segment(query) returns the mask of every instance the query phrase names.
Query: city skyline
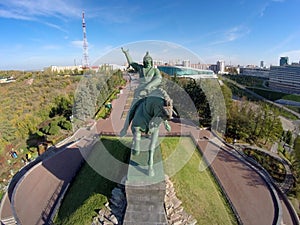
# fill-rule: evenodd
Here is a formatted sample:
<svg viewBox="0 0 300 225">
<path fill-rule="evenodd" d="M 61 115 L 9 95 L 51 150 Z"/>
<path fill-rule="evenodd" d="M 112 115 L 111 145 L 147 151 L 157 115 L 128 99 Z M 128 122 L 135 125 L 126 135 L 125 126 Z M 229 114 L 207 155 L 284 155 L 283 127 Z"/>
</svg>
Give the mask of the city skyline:
<svg viewBox="0 0 300 225">
<path fill-rule="evenodd" d="M 205 63 L 214 64 L 219 60 L 224 60 L 226 64 L 237 65 L 246 65 L 251 64 L 259 66 L 262 60 L 266 66 L 273 65 L 279 65 L 279 59 L 283 56 L 289 57 L 289 63 L 300 61 L 300 25 L 297 19 L 297 11 L 300 6 L 300 0 L 258 0 L 250 1 L 244 0 L 199 2 L 194 0 L 182 1 L 93 1 L 89 0 L 84 2 L 77 0 L 41 0 L 37 2 L 32 0 L 22 1 L 12 0 L 0 3 L 0 18 L 2 26 L 0 62 L 0 70 L 19 69 L 23 70 L 42 69 L 51 65 L 67 65 L 82 64 L 83 52 L 82 11 L 85 11 L 85 18 L 87 34 L 89 60 L 91 64 L 111 52 L 130 43 L 152 40 L 168 43 L 173 43 L 189 50 L 198 56 Z M 147 45 L 141 51 L 147 51 Z"/>
</svg>

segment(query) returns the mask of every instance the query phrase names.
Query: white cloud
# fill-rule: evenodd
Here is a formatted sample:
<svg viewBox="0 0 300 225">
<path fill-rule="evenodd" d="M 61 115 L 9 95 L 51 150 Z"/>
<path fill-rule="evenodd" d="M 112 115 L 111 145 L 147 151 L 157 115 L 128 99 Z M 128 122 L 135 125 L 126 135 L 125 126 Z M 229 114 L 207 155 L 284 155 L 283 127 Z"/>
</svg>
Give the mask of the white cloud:
<svg viewBox="0 0 300 225">
<path fill-rule="evenodd" d="M 60 26 L 52 23 L 45 22 L 44 24 L 45 24 L 50 27 L 54 28 L 63 32 L 67 33 L 67 31 Z"/>
<path fill-rule="evenodd" d="M 132 19 L 132 15 L 138 11 L 138 6 L 126 5 L 121 5 L 121 3 L 117 5 L 97 6 L 90 9 L 87 3 L 86 7 L 82 1 L 66 0 L 10 0 L 6 1 L 0 2 L 0 17 L 7 18 L 25 20 L 40 20 L 41 18 L 45 20 L 49 18 L 57 18 L 61 20 L 67 20 L 75 18 L 81 18 L 83 9 L 86 11 L 85 17 L 92 18 L 100 18 L 100 21 L 104 22 L 115 23 L 122 23 L 127 22 Z"/>
<path fill-rule="evenodd" d="M 74 40 L 76 41 L 72 41 L 71 44 L 73 46 L 77 48 L 83 48 L 83 41 L 81 40 Z"/>
<path fill-rule="evenodd" d="M 267 3 L 263 4 L 259 10 L 259 16 L 262 17 L 264 16 L 265 12 L 269 6 L 270 5 L 267 1 Z"/>
<path fill-rule="evenodd" d="M 56 50 L 61 49 L 61 46 L 55 45 L 46 45 L 42 47 L 44 50 Z"/>
<path fill-rule="evenodd" d="M 15 11 L 13 10 L 8 10 L 10 11 L 6 10 L 0 9 L 0 17 L 5 18 L 13 19 L 24 20 L 32 20 L 33 18 L 29 16 L 13 12 Z"/>
<path fill-rule="evenodd" d="M 279 2 L 280 3 L 285 2 L 285 0 L 271 0 L 263 4 L 259 10 L 259 16 L 262 17 L 264 16 L 265 12 L 270 6 L 272 4 L 275 2 L 275 3 Z"/>
<path fill-rule="evenodd" d="M 1 8 L 2 8 L 0 16 L 7 18 L 24 19 L 28 19 L 35 20 L 41 16 L 47 17 L 52 16 L 60 18 L 66 18 L 76 16 L 80 16 L 80 10 L 75 7 L 73 7 L 71 3 L 67 3 L 67 1 L 59 0 L 38 0 L 40 1 L 32 0 L 26 0 L 28 1 L 20 0 L 12 0 L 8 1 L 3 1 L 1 4 Z"/>
<path fill-rule="evenodd" d="M 300 34 L 297 30 L 295 33 L 292 33 L 288 35 L 285 39 L 281 40 L 279 41 L 281 42 L 277 42 L 279 43 L 275 45 L 269 50 L 267 51 L 271 53 L 272 53 L 280 49 L 283 49 L 295 40 L 298 40 Z"/>
<path fill-rule="evenodd" d="M 248 27 L 244 26 L 240 25 L 242 26 L 236 26 L 222 32 L 217 32 L 216 35 L 219 39 L 220 36 L 220 39 L 216 41 L 211 43 L 210 45 L 214 45 L 221 44 L 234 41 L 250 33 L 250 29 Z"/>
<path fill-rule="evenodd" d="M 41 0 L 37 1 L 33 0 L 12 0 L 8 1 L 2 1 L 0 4 L 1 9 L 0 10 L 0 18 L 14 19 L 19 20 L 34 21 L 45 25 L 50 27 L 61 31 L 67 33 L 66 29 L 63 29 L 61 25 L 54 24 L 52 19 L 57 19 L 61 21 L 66 21 L 71 18 L 76 18 L 81 16 L 81 10 L 75 6 L 71 2 L 69 3 L 65 0 Z"/>
<path fill-rule="evenodd" d="M 11 0 L 7 1 L 0 1 L 0 17 L 10 19 L 33 21 L 43 24 L 50 27 L 61 31 L 67 34 L 67 32 L 63 27 L 63 23 L 74 19 L 80 19 L 82 15 L 82 12 L 84 4 L 80 1 L 68 0 Z M 93 18 L 98 18 L 98 21 L 102 23 L 109 23 L 107 24 L 117 23 L 121 24 L 124 23 L 128 23 L 136 13 L 138 10 L 138 6 L 125 5 L 120 3 L 121 4 L 115 5 L 110 4 L 106 6 L 102 6 L 91 8 L 86 9 L 86 17 Z M 53 22 L 56 18 L 57 24 Z"/>
</svg>

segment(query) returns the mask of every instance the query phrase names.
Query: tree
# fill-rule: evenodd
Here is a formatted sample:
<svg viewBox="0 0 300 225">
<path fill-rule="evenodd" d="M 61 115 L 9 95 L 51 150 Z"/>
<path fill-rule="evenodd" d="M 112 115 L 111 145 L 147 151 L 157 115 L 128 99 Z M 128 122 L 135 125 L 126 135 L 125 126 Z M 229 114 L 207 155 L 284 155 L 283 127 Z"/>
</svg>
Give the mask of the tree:
<svg viewBox="0 0 300 225">
<path fill-rule="evenodd" d="M 59 127 L 61 127 L 63 129 L 68 130 L 72 130 L 72 123 L 69 121 L 65 119 L 62 120 L 58 122 Z"/>
<path fill-rule="evenodd" d="M 206 96 L 201 87 L 200 84 L 193 80 L 189 80 L 188 82 L 182 81 L 183 87 L 186 92 L 189 96 L 193 102 L 198 112 L 199 120 L 200 124 L 203 126 L 210 126 L 211 120 L 211 113 L 210 109 Z"/>
<path fill-rule="evenodd" d="M 73 96 L 65 97 L 67 96 L 59 96 L 57 97 L 56 97 L 54 101 L 55 101 L 55 106 L 53 106 L 49 114 L 50 119 L 51 118 L 54 117 L 58 115 L 59 116 L 63 116 L 68 119 L 72 114 L 73 98 Z"/>
<path fill-rule="evenodd" d="M 285 143 L 287 143 L 288 145 L 292 145 L 293 141 L 293 136 L 292 131 L 289 130 L 285 132 L 285 141 L 284 139 Z"/>
<path fill-rule="evenodd" d="M 266 104 L 256 104 L 246 101 L 238 103 L 233 103 L 231 107 L 227 108 L 229 113 L 228 112 L 226 135 L 227 137 L 241 139 L 248 142 L 253 142 L 257 144 L 259 141 L 263 141 L 265 145 L 270 141 L 274 141 L 278 140 L 281 136 L 283 131 L 281 122 L 279 118 L 279 111 L 272 109 Z"/>
<path fill-rule="evenodd" d="M 296 179 L 296 183 L 294 187 L 294 191 L 298 199 L 299 197 L 300 199 L 300 137 L 299 135 L 295 138 L 294 143 L 294 150 L 292 154 L 293 158 L 292 162 L 292 166 L 294 171 L 294 175 Z"/>
<path fill-rule="evenodd" d="M 55 135 L 59 133 L 60 129 L 60 127 L 58 125 L 57 121 L 52 121 L 49 125 L 48 134 L 51 135 Z"/>
</svg>

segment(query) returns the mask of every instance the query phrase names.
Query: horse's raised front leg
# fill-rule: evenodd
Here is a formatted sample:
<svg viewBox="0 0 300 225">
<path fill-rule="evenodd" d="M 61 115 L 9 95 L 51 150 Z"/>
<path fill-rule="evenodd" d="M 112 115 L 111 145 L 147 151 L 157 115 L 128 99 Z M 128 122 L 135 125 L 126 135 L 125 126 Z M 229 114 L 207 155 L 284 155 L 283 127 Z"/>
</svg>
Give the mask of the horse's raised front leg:
<svg viewBox="0 0 300 225">
<path fill-rule="evenodd" d="M 132 154 L 135 155 L 139 155 L 140 151 L 140 146 L 141 136 L 141 132 L 139 127 L 134 127 L 133 130 L 133 141 L 131 151 L 132 149 Z"/>
<path fill-rule="evenodd" d="M 151 140 L 149 153 L 148 166 L 149 166 L 148 170 L 148 174 L 149 176 L 153 176 L 155 175 L 153 167 L 153 160 L 156 147 L 158 136 L 158 132 L 159 132 L 158 128 L 155 128 L 152 133 L 151 136 Z"/>
</svg>

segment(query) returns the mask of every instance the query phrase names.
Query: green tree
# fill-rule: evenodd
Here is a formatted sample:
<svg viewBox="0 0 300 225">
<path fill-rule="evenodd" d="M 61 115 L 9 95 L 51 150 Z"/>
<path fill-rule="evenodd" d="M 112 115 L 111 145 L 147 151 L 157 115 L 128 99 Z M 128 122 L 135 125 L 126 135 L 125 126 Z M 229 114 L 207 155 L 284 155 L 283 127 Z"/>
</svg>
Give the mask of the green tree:
<svg viewBox="0 0 300 225">
<path fill-rule="evenodd" d="M 272 109 L 266 104 L 257 104 L 251 103 L 247 101 L 242 102 L 238 103 L 233 103 L 231 107 L 228 110 L 227 126 L 226 135 L 227 137 L 241 139 L 248 142 L 258 144 L 259 141 L 263 141 L 265 145 L 270 141 L 277 141 L 281 136 L 283 131 L 281 122 L 279 118 L 279 111 Z"/>
<path fill-rule="evenodd" d="M 73 98 L 71 95 L 67 97 L 65 96 L 59 96 L 55 98 L 54 103 L 55 101 L 55 106 L 53 106 L 49 114 L 49 118 L 50 116 L 51 118 L 57 116 L 63 116 L 68 119 L 72 114 Z"/>
<path fill-rule="evenodd" d="M 284 132 L 283 137 L 283 141 L 289 145 L 292 145 L 293 141 L 293 136 L 292 131 L 288 130 L 289 131 Z"/>
<path fill-rule="evenodd" d="M 200 120 L 200 125 L 205 126 L 210 126 L 211 120 L 211 113 L 209 105 L 205 94 L 199 83 L 198 83 L 193 80 L 186 81 L 188 82 L 182 81 L 183 88 L 192 100 L 198 112 L 198 113 Z"/>
<path fill-rule="evenodd" d="M 58 122 L 59 127 L 61 127 L 63 129 L 68 130 L 72 130 L 72 123 L 69 121 L 65 119 L 63 119 Z"/>
<path fill-rule="evenodd" d="M 59 133 L 60 129 L 60 127 L 58 125 L 57 121 L 52 121 L 49 125 L 48 134 L 51 135 L 57 135 Z"/>
<path fill-rule="evenodd" d="M 294 192 L 297 198 L 300 199 L 300 137 L 299 135 L 295 138 L 294 143 L 294 150 L 292 154 L 293 159 L 292 162 L 292 166 L 294 171 L 294 175 L 296 179 L 296 184 L 294 186 Z"/>
</svg>

